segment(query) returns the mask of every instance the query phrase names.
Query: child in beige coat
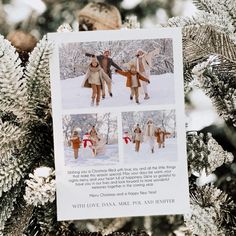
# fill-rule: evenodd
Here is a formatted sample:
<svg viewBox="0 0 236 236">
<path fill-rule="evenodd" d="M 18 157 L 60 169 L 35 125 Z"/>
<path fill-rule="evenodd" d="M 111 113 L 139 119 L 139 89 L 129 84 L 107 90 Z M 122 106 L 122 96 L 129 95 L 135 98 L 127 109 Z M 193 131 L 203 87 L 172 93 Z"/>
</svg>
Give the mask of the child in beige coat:
<svg viewBox="0 0 236 236">
<path fill-rule="evenodd" d="M 91 106 L 93 106 L 96 99 L 96 106 L 99 106 L 101 95 L 101 91 L 103 88 L 105 79 L 106 83 L 111 83 L 111 79 L 109 77 L 104 71 L 99 64 L 96 58 L 97 57 L 93 57 L 91 62 L 86 73 L 84 83 L 83 81 L 82 87 L 92 88 L 92 97 Z"/>
</svg>

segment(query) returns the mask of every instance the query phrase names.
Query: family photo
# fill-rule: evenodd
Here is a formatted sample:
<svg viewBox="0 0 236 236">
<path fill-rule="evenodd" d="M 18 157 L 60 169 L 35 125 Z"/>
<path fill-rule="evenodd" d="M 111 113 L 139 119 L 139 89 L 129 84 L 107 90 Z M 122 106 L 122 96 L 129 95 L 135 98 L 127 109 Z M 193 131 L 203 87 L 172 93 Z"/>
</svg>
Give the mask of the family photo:
<svg viewBox="0 0 236 236">
<path fill-rule="evenodd" d="M 62 105 L 63 109 L 73 109 L 95 107 L 115 107 L 144 104 L 145 105 L 174 104 L 174 73 L 173 50 L 172 39 L 164 38 L 166 39 L 153 39 L 131 40 L 83 42 L 61 44 L 59 48 L 60 77 L 61 83 Z"/>
<path fill-rule="evenodd" d="M 65 115 L 63 117 L 64 150 L 65 164 L 67 166 L 78 166 L 101 165 L 110 165 L 115 164 L 119 161 L 118 144 L 117 117 L 110 113 L 105 113 L 103 114 L 87 114 Z"/>
<path fill-rule="evenodd" d="M 128 112 L 122 112 L 123 137 L 123 141 L 124 161 L 128 163 L 158 161 L 177 161 L 177 144 L 176 139 L 177 137 L 176 130 L 175 110 L 162 110 L 160 111 L 150 111 Z"/>
</svg>

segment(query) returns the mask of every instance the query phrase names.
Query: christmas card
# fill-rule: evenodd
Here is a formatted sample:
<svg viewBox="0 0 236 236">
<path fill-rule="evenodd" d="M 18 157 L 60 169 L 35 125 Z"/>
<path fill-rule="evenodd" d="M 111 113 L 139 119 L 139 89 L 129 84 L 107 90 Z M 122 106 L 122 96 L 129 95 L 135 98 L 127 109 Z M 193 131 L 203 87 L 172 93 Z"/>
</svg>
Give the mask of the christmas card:
<svg viewBox="0 0 236 236">
<path fill-rule="evenodd" d="M 55 46 L 50 63 L 55 156 L 57 195 L 57 206 L 58 220 L 88 219 L 154 215 L 184 214 L 189 212 L 189 201 L 185 125 L 181 28 L 164 28 L 162 29 L 146 29 L 107 31 L 67 33 L 53 33 L 48 35 L 49 40 L 53 42 Z"/>
</svg>

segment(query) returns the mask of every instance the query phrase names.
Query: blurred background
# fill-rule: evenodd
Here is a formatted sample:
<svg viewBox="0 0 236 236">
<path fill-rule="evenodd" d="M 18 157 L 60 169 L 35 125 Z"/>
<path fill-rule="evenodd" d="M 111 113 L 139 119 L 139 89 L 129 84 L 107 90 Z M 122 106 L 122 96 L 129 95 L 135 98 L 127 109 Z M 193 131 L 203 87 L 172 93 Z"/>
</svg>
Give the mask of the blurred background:
<svg viewBox="0 0 236 236">
<path fill-rule="evenodd" d="M 41 37 L 43 34 L 56 31 L 59 26 L 64 23 L 68 23 L 73 26 L 74 30 L 78 29 L 77 20 L 79 11 L 89 2 L 102 2 L 114 5 L 119 9 L 123 22 L 127 16 L 136 15 L 143 28 L 152 27 L 158 24 L 163 24 L 167 22 L 168 18 L 175 16 L 181 16 L 179 15 L 188 16 L 193 15 L 196 9 L 191 0 L 107 0 L 103 1 L 75 0 L 0 0 L 0 32 L 5 35 L 10 31 L 17 29 L 21 29 L 29 31 L 37 37 Z"/>
</svg>

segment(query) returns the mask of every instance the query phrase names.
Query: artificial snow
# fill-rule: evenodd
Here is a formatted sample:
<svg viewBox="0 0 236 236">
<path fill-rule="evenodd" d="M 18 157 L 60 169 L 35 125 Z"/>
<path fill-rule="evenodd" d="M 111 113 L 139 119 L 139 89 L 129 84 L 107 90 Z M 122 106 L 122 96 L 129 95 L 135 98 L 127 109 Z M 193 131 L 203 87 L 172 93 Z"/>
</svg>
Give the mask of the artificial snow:
<svg viewBox="0 0 236 236">
<path fill-rule="evenodd" d="M 148 87 L 150 98 L 149 100 L 144 100 L 144 95 L 142 91 L 140 93 L 139 98 L 141 105 L 157 105 L 174 104 L 174 74 L 168 73 L 169 74 L 155 75 L 151 76 L 150 83 Z M 81 85 L 84 79 L 84 75 L 79 77 L 63 80 L 61 80 L 62 100 L 62 109 L 71 109 L 86 108 L 90 107 L 92 90 L 88 88 L 82 88 Z M 100 102 L 100 107 L 128 106 L 132 105 L 136 105 L 135 100 L 131 101 L 130 98 L 130 88 L 126 88 L 126 77 L 115 74 L 113 74 L 112 85 L 112 89 L 113 97 L 111 97 L 106 93 L 106 98 Z M 107 92 L 107 85 L 106 90 Z"/>
</svg>

